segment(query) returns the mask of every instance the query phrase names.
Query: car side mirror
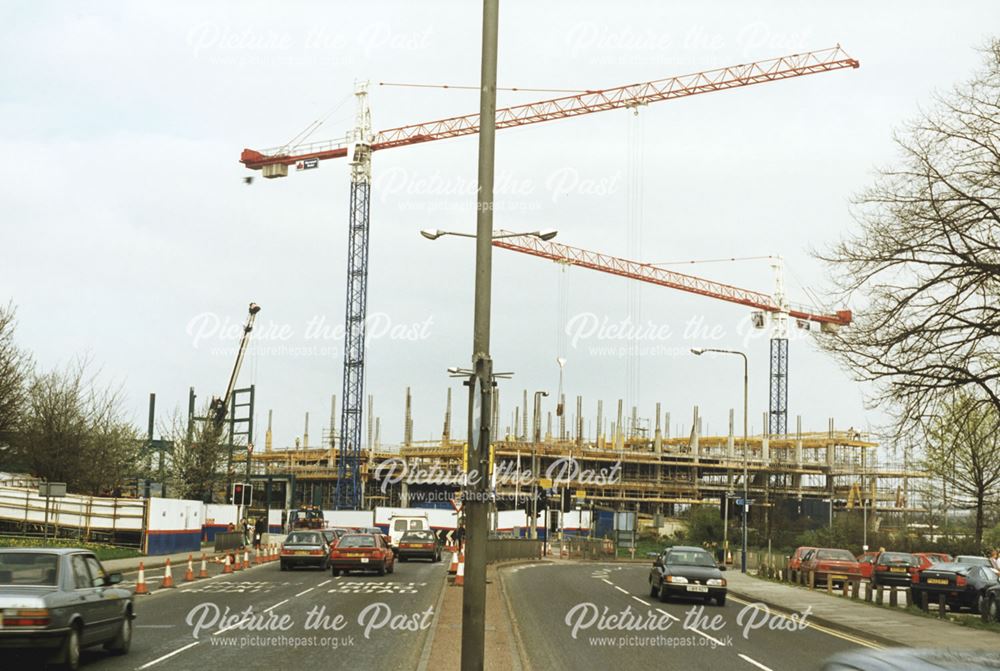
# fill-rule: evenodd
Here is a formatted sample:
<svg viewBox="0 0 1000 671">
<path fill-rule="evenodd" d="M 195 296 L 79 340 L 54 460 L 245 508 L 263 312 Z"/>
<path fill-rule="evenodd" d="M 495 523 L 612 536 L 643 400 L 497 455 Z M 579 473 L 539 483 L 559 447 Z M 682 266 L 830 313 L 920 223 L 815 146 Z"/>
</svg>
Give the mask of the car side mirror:
<svg viewBox="0 0 1000 671">
<path fill-rule="evenodd" d="M 115 572 L 110 574 L 106 576 L 106 585 L 113 585 L 121 583 L 123 579 L 123 575 L 119 572 Z"/>
<path fill-rule="evenodd" d="M 655 567 L 659 567 L 663 565 L 660 557 L 656 557 L 654 560 L 653 565 Z"/>
</svg>

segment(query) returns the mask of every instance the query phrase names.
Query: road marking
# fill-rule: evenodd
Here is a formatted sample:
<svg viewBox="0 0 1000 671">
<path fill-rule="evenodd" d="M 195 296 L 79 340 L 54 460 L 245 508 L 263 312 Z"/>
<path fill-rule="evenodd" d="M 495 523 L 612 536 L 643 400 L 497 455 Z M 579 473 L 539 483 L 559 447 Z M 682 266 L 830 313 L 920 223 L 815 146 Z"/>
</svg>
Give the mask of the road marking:
<svg viewBox="0 0 1000 671">
<path fill-rule="evenodd" d="M 157 625 L 153 625 L 140 624 L 136 625 L 133 625 L 137 628 L 163 629 L 172 628 L 176 625 L 163 624 Z"/>
<path fill-rule="evenodd" d="M 610 585 L 614 585 L 614 583 L 609 580 L 605 578 L 602 578 L 602 581 Z"/>
<path fill-rule="evenodd" d="M 273 609 L 278 607 L 288 602 L 288 599 L 286 599 L 273 605 L 263 610 L 265 611 L 262 612 L 268 612 Z"/>
<path fill-rule="evenodd" d="M 660 613 L 666 616 L 670 619 L 676 621 L 680 621 L 680 618 L 677 617 L 660 608 L 655 609 Z"/>
<path fill-rule="evenodd" d="M 882 649 L 886 646 L 865 639 L 841 632 L 815 623 L 807 620 L 807 626 L 823 633 L 866 647 L 873 649 Z M 734 596 L 730 594 L 729 599 L 746 605 L 750 605 L 757 602 L 750 602 Z M 769 608 L 769 612 L 788 620 L 792 619 L 782 612 Z"/>
<path fill-rule="evenodd" d="M 639 597 L 633 595 L 632 598 L 637 601 L 647 606 L 651 606 L 651 604 Z"/>
<path fill-rule="evenodd" d="M 687 629 L 707 639 L 712 641 L 721 646 L 726 645 L 721 641 L 713 637 L 712 636 L 693 627 L 688 627 Z"/>
<path fill-rule="evenodd" d="M 329 579 L 318 584 L 317 587 L 321 587 L 327 584 L 332 581 Z"/>
<path fill-rule="evenodd" d="M 141 671 L 178 654 L 197 645 L 200 642 L 196 641 L 191 643 L 165 655 L 158 658 L 138 668 L 138 671 Z"/>
<path fill-rule="evenodd" d="M 738 656 L 745 661 L 764 671 L 774 671 L 770 668 L 756 661 L 744 654 L 738 652 Z"/>
<path fill-rule="evenodd" d="M 315 589 L 315 587 L 311 587 L 307 589 L 300 592 L 295 595 L 295 597 L 299 597 Z"/>
<path fill-rule="evenodd" d="M 615 589 L 616 589 L 625 594 L 628 594 L 628 591 L 620 587 L 621 586 L 614 585 Z"/>
</svg>

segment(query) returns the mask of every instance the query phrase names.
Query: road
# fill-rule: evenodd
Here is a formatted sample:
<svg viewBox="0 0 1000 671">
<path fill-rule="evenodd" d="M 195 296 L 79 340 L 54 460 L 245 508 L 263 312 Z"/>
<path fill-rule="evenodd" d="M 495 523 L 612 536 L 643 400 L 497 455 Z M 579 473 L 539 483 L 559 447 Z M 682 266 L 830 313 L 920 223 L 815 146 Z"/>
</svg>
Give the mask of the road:
<svg viewBox="0 0 1000 671">
<path fill-rule="evenodd" d="M 308 669 L 345 668 L 369 669 L 380 668 L 414 669 L 420 659 L 444 580 L 446 563 L 398 562 L 393 574 L 381 577 L 368 573 L 334 577 L 327 571 L 304 569 L 281 572 L 276 561 L 224 576 L 213 566 L 213 577 L 136 598 L 136 616 L 132 649 L 127 656 L 113 656 L 99 648 L 84 650 L 82 669 L 97 671 L 111 670 L 268 669 L 295 671 Z M 262 620 L 267 618 L 269 630 L 249 631 L 247 625 L 228 628 L 213 621 L 216 607 L 221 613 L 240 614 L 248 608 Z M 338 614 L 344 617 L 342 623 L 335 620 Z M 324 630 L 326 623 L 337 629 Z"/>
<path fill-rule="evenodd" d="M 545 670 L 674 668 L 688 670 L 745 669 L 749 671 L 803 671 L 819 668 L 821 661 L 834 653 L 870 644 L 813 624 L 801 628 L 787 617 L 768 613 L 730 595 L 725 606 L 678 600 L 662 603 L 649 594 L 647 565 L 552 562 L 502 568 L 502 576 L 528 660 L 535 671 Z M 619 629 L 619 622 L 605 618 L 606 629 L 598 628 L 602 616 L 619 615 L 624 611 L 652 625 L 640 630 Z M 762 625 L 744 632 L 747 622 Z"/>
</svg>

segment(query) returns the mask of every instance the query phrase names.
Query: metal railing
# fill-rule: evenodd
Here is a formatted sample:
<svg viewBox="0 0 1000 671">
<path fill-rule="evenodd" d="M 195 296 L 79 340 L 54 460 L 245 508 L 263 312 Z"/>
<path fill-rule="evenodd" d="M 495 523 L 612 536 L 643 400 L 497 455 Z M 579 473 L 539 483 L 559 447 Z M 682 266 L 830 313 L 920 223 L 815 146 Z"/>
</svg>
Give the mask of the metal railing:
<svg viewBox="0 0 1000 671">
<path fill-rule="evenodd" d="M 536 559 L 542 557 L 542 541 L 527 539 L 512 539 L 490 538 L 487 544 L 487 563 L 517 559 Z"/>
</svg>

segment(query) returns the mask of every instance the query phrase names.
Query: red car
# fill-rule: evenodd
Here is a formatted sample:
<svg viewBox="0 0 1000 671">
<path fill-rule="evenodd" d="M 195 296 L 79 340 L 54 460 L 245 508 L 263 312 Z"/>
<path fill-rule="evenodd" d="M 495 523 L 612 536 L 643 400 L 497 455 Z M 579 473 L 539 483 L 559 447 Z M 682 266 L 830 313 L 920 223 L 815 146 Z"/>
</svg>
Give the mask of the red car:
<svg viewBox="0 0 1000 671">
<path fill-rule="evenodd" d="M 953 556 L 944 553 L 928 552 L 918 552 L 912 554 L 918 560 L 917 570 L 917 574 L 924 570 L 938 563 L 949 563 L 953 561 Z"/>
<path fill-rule="evenodd" d="M 870 552 L 865 552 L 857 557 L 858 562 L 861 575 L 863 579 L 871 579 L 872 573 L 872 567 L 879 552 L 869 551 Z"/>
<path fill-rule="evenodd" d="M 808 552 L 817 549 L 809 546 L 801 546 L 795 550 L 789 559 L 788 564 L 788 569 L 794 571 L 800 570 L 802 560 Z"/>
<path fill-rule="evenodd" d="M 810 551 L 804 556 L 801 562 L 801 570 L 806 572 L 813 571 L 816 586 L 825 586 L 828 575 L 832 580 L 833 584 L 838 586 L 849 580 L 858 580 L 862 577 L 859 563 L 848 550 L 828 548 L 819 548 Z"/>
<path fill-rule="evenodd" d="M 330 551 L 329 562 L 333 576 L 339 576 L 342 570 L 345 574 L 352 570 L 368 572 L 374 572 L 381 576 L 394 571 L 395 558 L 393 552 L 385 542 L 381 534 L 351 533 L 341 537 Z"/>
</svg>

